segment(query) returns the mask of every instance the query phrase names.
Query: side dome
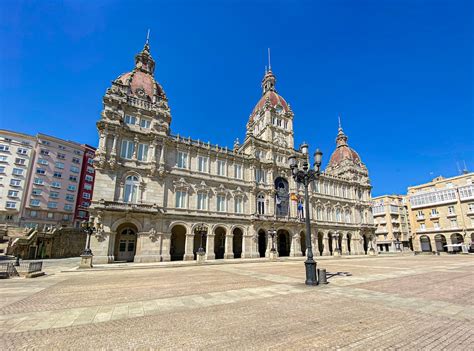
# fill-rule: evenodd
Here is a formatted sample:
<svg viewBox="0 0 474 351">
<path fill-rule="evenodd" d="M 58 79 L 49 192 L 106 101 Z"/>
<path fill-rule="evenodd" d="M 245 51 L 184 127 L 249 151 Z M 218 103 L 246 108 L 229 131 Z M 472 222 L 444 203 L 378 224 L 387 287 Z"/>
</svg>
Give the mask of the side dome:
<svg viewBox="0 0 474 351">
<path fill-rule="evenodd" d="M 336 147 L 335 151 L 331 154 L 330 160 L 327 167 L 335 168 L 345 161 L 349 161 L 357 165 L 361 165 L 362 163 L 360 157 L 357 152 L 348 146 L 347 142 L 348 138 L 344 133 L 341 127 L 339 127 L 338 134 L 336 138 Z"/>
<path fill-rule="evenodd" d="M 161 85 L 155 80 L 154 76 L 155 62 L 151 56 L 148 41 L 141 52 L 135 56 L 135 68 L 130 72 L 125 73 L 120 76 L 113 82 L 121 86 L 128 96 L 132 96 L 138 98 L 154 103 L 160 100 L 167 100 L 166 95 Z"/>
</svg>

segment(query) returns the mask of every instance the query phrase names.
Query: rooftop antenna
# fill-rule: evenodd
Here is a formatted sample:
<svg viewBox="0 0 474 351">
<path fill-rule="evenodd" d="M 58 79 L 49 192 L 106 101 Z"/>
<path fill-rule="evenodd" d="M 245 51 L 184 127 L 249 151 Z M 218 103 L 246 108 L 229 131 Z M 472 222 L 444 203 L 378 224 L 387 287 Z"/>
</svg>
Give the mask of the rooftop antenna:
<svg viewBox="0 0 474 351">
<path fill-rule="evenodd" d="M 465 160 L 463 160 L 464 168 L 462 173 L 465 174 L 469 173 L 468 169 L 467 168 Z"/>
<path fill-rule="evenodd" d="M 270 48 L 268 48 L 268 68 L 270 72 L 271 70 L 271 59 Z"/>
<path fill-rule="evenodd" d="M 146 41 L 146 45 L 150 44 L 149 43 L 150 29 L 148 29 L 147 34 Z"/>
</svg>

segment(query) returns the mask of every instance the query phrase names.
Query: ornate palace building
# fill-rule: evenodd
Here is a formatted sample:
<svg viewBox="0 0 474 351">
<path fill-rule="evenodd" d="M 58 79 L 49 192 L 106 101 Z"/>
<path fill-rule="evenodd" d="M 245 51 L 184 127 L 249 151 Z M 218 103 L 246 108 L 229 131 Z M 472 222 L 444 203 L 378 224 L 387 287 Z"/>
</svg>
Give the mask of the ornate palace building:
<svg viewBox="0 0 474 351">
<path fill-rule="evenodd" d="M 295 154 L 300 161 L 308 158 L 307 147 L 294 148 L 294 114 L 290 106 L 275 90 L 276 78 L 271 69 L 266 72 L 262 81 L 262 96 L 250 114 L 245 138 L 241 144 L 237 139 L 232 149 L 170 134 L 171 113 L 164 90 L 154 77 L 155 64 L 147 41 L 142 51 L 135 56 L 135 69 L 116 78 L 103 98 L 103 110 L 97 126 L 100 139 L 95 159 L 96 177 L 91 211 L 97 231 L 90 242 L 97 263 L 120 261 L 146 262 L 176 260 L 194 260 L 202 238 L 196 232 L 195 227 L 203 223 L 209 228 L 203 243 L 207 259 L 268 257 L 272 242 L 267 232 L 272 228 L 276 229 L 275 244 L 279 256 L 300 256 L 306 253 L 304 223 L 300 210 L 303 192 L 292 179 L 288 161 L 289 156 Z M 347 137 L 339 126 L 335 149 L 326 168 L 318 182 L 313 183 L 310 190 L 311 221 L 317 230 L 312 235 L 316 255 L 349 255 L 367 254 L 375 245 L 374 226 L 370 207 L 371 187 L 367 169 L 356 152 L 348 146 Z"/>
</svg>

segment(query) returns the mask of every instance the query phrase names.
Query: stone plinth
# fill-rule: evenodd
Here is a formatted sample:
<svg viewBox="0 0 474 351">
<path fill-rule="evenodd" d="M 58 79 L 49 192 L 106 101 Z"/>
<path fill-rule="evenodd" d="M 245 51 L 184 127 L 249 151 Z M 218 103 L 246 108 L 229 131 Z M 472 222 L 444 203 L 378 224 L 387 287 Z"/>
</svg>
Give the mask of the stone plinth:
<svg viewBox="0 0 474 351">
<path fill-rule="evenodd" d="M 93 267 L 92 263 L 93 259 L 93 255 L 81 255 L 81 261 L 79 267 L 80 269 L 84 269 L 91 268 Z"/>
<path fill-rule="evenodd" d="M 272 261 L 276 261 L 278 257 L 278 252 L 276 251 L 270 251 L 269 255 L 269 259 Z"/>
</svg>

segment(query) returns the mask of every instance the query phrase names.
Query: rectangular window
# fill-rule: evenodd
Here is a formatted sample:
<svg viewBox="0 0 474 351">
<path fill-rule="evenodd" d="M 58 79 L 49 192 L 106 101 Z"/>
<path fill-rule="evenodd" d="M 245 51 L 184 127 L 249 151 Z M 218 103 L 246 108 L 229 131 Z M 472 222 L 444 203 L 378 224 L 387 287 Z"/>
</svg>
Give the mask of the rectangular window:
<svg viewBox="0 0 474 351">
<path fill-rule="evenodd" d="M 48 161 L 45 159 L 40 159 L 42 158 L 38 159 L 38 164 L 44 165 L 48 165 Z"/>
<path fill-rule="evenodd" d="M 50 153 L 49 150 L 43 149 L 40 150 L 40 155 L 47 156 L 49 156 Z"/>
<path fill-rule="evenodd" d="M 40 178 L 35 178 L 34 180 L 34 184 L 39 185 L 44 185 L 44 180 Z"/>
<path fill-rule="evenodd" d="M 127 159 L 132 159 L 134 151 L 134 142 L 129 140 L 122 140 L 121 149 L 121 157 Z"/>
<path fill-rule="evenodd" d="M 57 192 L 51 191 L 49 195 L 50 198 L 59 198 L 59 192 Z"/>
<path fill-rule="evenodd" d="M 235 197 L 235 213 L 237 213 L 239 214 L 243 212 L 243 201 L 241 197 L 237 197 L 236 199 Z"/>
<path fill-rule="evenodd" d="M 146 129 L 150 128 L 151 122 L 149 119 L 141 118 L 140 122 L 140 126 L 143 128 L 147 128 Z"/>
<path fill-rule="evenodd" d="M 58 182 L 55 181 L 51 183 L 51 187 L 54 188 L 61 188 L 61 184 L 62 183 Z"/>
<path fill-rule="evenodd" d="M 88 212 L 85 211 L 78 211 L 78 217 L 82 218 L 86 217 L 86 213 Z"/>
<path fill-rule="evenodd" d="M 438 210 L 436 208 L 432 208 L 434 209 L 431 209 L 431 215 L 432 217 L 437 216 L 438 216 Z"/>
<path fill-rule="evenodd" d="M 54 209 L 57 208 L 57 202 L 48 202 L 47 207 L 50 208 Z"/>
<path fill-rule="evenodd" d="M 74 154 L 81 156 L 84 154 L 79 150 L 74 150 Z"/>
<path fill-rule="evenodd" d="M 65 204 L 64 206 L 64 210 L 69 211 L 71 211 L 73 208 L 74 207 L 70 204 Z"/>
<path fill-rule="evenodd" d="M 14 175 L 21 176 L 23 175 L 24 171 L 23 169 L 17 168 L 13 168 L 12 174 Z"/>
<path fill-rule="evenodd" d="M 265 183 L 265 171 L 260 168 L 259 168 L 255 170 L 255 178 L 256 182 L 261 183 Z"/>
<path fill-rule="evenodd" d="M 147 161 L 149 145 L 140 143 L 138 146 L 138 153 L 137 157 L 139 161 Z"/>
<path fill-rule="evenodd" d="M 440 229 L 440 227 L 439 222 L 433 222 L 434 228 L 436 229 Z"/>
<path fill-rule="evenodd" d="M 47 218 L 49 219 L 53 219 L 54 217 L 54 213 L 50 212 L 47 213 Z"/>
<path fill-rule="evenodd" d="M 85 178 L 86 181 L 91 182 L 93 181 L 93 177 L 89 175 L 86 175 Z"/>
<path fill-rule="evenodd" d="M 36 199 L 31 199 L 30 202 L 30 206 L 36 207 L 40 206 L 40 200 Z"/>
<path fill-rule="evenodd" d="M 177 167 L 179 168 L 183 168 L 183 169 L 187 168 L 187 153 L 180 151 L 178 151 L 177 156 Z"/>
<path fill-rule="evenodd" d="M 80 163 L 80 159 L 76 157 L 73 157 L 72 160 L 73 163 L 78 164 Z"/>
<path fill-rule="evenodd" d="M 451 219 L 450 224 L 451 222 L 451 227 L 454 228 L 458 227 L 457 226 L 457 220 L 455 219 Z"/>
<path fill-rule="evenodd" d="M 8 156 L 2 155 L 0 155 L 0 162 L 8 162 Z"/>
<path fill-rule="evenodd" d="M 198 170 L 199 172 L 203 172 L 207 173 L 208 171 L 208 157 L 204 156 L 198 156 Z"/>
<path fill-rule="evenodd" d="M 46 173 L 45 169 L 41 168 L 37 168 L 36 171 L 36 173 L 40 175 L 44 175 Z"/>
<path fill-rule="evenodd" d="M 60 153 L 58 153 L 57 156 L 58 160 L 59 159 L 65 160 L 66 156 L 66 154 Z"/>
<path fill-rule="evenodd" d="M 92 190 L 92 185 L 88 183 L 85 183 L 84 186 L 84 190 Z"/>
<path fill-rule="evenodd" d="M 448 209 L 448 214 L 455 214 L 455 211 L 454 206 L 449 206 Z"/>
<path fill-rule="evenodd" d="M 226 174 L 226 162 L 223 160 L 217 160 L 217 174 L 221 176 L 225 176 Z"/>
<path fill-rule="evenodd" d="M 70 171 L 74 173 L 79 173 L 80 171 L 80 169 L 79 168 L 75 166 L 71 166 Z"/>
<path fill-rule="evenodd" d="M 69 177 L 69 181 L 77 182 L 77 176 L 70 175 Z M 87 176 L 86 177 L 87 179 Z"/>
<path fill-rule="evenodd" d="M 6 204 L 6 208 L 8 209 L 12 209 L 16 208 L 16 202 L 11 201 L 7 201 Z"/>
<path fill-rule="evenodd" d="M 34 217 L 33 218 L 37 217 L 37 211 L 33 210 L 31 210 L 30 213 L 30 217 Z"/>
<path fill-rule="evenodd" d="M 67 201 L 74 201 L 74 195 L 71 194 L 67 194 L 65 198 Z"/>
<path fill-rule="evenodd" d="M 21 184 L 21 180 L 19 179 L 13 179 L 11 180 L 10 181 L 10 186 L 20 186 Z"/>
<path fill-rule="evenodd" d="M 242 165 L 239 164 L 235 164 L 234 167 L 234 175 L 236 179 L 242 179 Z"/>
<path fill-rule="evenodd" d="M 197 196 L 197 209 L 200 210 L 207 210 L 207 194 L 205 193 L 198 193 Z"/>
<path fill-rule="evenodd" d="M 24 148 L 18 148 L 17 150 L 17 154 L 23 155 L 27 155 L 28 154 L 28 150 Z"/>
<path fill-rule="evenodd" d="M 70 191 L 75 191 L 76 189 L 76 185 L 68 185 L 68 186 L 67 190 Z"/>
<path fill-rule="evenodd" d="M 94 158 L 93 160 L 94 155 L 91 155 L 91 159 L 90 157 L 87 161 L 88 164 L 92 166 L 94 163 Z"/>
<path fill-rule="evenodd" d="M 62 178 L 62 173 L 57 171 L 55 171 L 53 175 L 53 177 L 58 178 Z"/>
<path fill-rule="evenodd" d="M 32 191 L 32 195 L 35 196 L 40 196 L 42 193 L 42 189 L 34 188 Z"/>
<path fill-rule="evenodd" d="M 20 158 L 16 158 L 15 160 L 15 164 L 20 165 L 25 165 L 26 163 L 26 159 Z"/>
<path fill-rule="evenodd" d="M 131 125 L 135 125 L 137 120 L 135 116 L 127 115 L 125 115 L 125 123 Z"/>
<path fill-rule="evenodd" d="M 10 149 L 8 145 L 2 145 L 4 144 L 0 145 L 0 151 L 9 151 L 9 149 Z"/>
<path fill-rule="evenodd" d="M 421 223 L 420 225 L 420 229 L 423 230 L 427 229 L 426 228 L 426 227 L 425 223 Z"/>
<path fill-rule="evenodd" d="M 88 166 L 87 168 L 87 172 L 93 174 L 95 170 L 94 169 L 93 167 Z"/>
<path fill-rule="evenodd" d="M 82 202 L 81 205 L 82 207 L 86 207 L 86 208 L 90 206 L 90 203 L 86 201 Z"/>
<path fill-rule="evenodd" d="M 17 198 L 19 193 L 17 190 L 9 190 L 8 193 L 8 197 Z"/>
<path fill-rule="evenodd" d="M 474 212 L 474 203 L 469 203 L 468 206 L 468 211 L 470 212 Z"/>
<path fill-rule="evenodd" d="M 220 212 L 225 212 L 226 210 L 226 200 L 225 195 L 217 195 L 217 211 Z"/>
<path fill-rule="evenodd" d="M 57 161 L 56 163 L 55 161 L 55 167 L 59 169 L 64 169 L 64 163 L 62 162 Z"/>
<path fill-rule="evenodd" d="M 58 145 L 58 148 L 62 150 L 66 150 L 66 147 L 62 145 Z"/>
<path fill-rule="evenodd" d="M 177 191 L 176 194 L 176 208 L 186 208 L 186 195 L 187 195 L 185 191 Z"/>
<path fill-rule="evenodd" d="M 5 167 L 4 166 L 0 166 L 0 174 L 4 174 L 5 172 Z"/>
<path fill-rule="evenodd" d="M 69 221 L 70 217 L 71 216 L 67 214 L 63 214 L 62 216 L 62 220 L 65 221 Z"/>
<path fill-rule="evenodd" d="M 91 197 L 90 193 L 84 192 L 83 191 L 83 196 L 81 196 L 85 199 L 90 199 Z"/>
</svg>

